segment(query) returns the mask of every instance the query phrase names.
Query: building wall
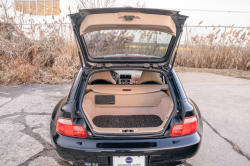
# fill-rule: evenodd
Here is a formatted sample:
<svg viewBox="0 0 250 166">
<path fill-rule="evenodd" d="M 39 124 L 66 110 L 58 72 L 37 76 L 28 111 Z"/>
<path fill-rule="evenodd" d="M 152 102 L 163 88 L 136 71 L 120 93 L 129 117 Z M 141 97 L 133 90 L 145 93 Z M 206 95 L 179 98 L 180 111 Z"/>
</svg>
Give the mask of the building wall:
<svg viewBox="0 0 250 166">
<path fill-rule="evenodd" d="M 10 14 L 15 14 L 20 15 L 24 14 L 24 19 L 23 23 L 24 23 L 28 24 L 29 20 L 33 19 L 34 23 L 43 23 L 45 19 L 47 23 L 53 23 L 54 21 L 63 20 L 64 17 L 64 22 L 69 22 L 69 19 L 66 19 L 66 15 L 70 14 L 70 10 L 68 10 L 68 9 L 70 5 L 71 13 L 76 12 L 76 5 L 70 0 L 12 0 L 13 6 L 13 11 L 10 11 Z M 59 8 L 56 6 L 59 5 Z M 52 17 L 53 14 L 53 19 Z"/>
<path fill-rule="evenodd" d="M 21 27 L 24 32 L 27 36 L 27 37 L 34 38 L 34 39 L 40 37 L 40 35 L 39 31 L 41 31 L 45 30 L 47 25 L 45 24 L 52 24 L 56 25 L 61 21 L 65 24 L 69 24 L 70 26 L 70 21 L 69 17 L 67 17 L 68 14 L 76 12 L 76 6 L 73 2 L 73 0 L 54 0 L 59 4 L 59 8 L 57 7 L 56 11 L 54 11 L 50 9 L 49 8 L 53 7 L 52 2 L 53 4 L 53 0 L 42 0 L 44 1 L 38 0 L 7 0 L 8 4 L 6 5 L 11 6 L 11 7 L 8 12 L 8 16 L 15 18 L 15 20 L 16 24 L 21 25 Z M 34 28 L 36 24 L 37 24 L 41 25 L 39 30 L 34 33 Z M 3 11 L 0 11 L 0 15 L 1 15 Z M 68 10 L 70 5 L 70 10 Z M 48 8 L 47 10 L 46 7 L 48 7 Z M 35 8 L 38 7 L 37 9 Z M 1 22 L 1 17 L 0 20 Z"/>
</svg>

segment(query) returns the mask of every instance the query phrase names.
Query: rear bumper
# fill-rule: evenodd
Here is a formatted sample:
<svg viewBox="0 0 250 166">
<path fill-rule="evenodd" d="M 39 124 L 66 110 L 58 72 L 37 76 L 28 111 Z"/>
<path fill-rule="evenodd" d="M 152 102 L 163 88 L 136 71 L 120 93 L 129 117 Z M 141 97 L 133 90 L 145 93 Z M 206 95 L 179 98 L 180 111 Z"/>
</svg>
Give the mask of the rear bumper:
<svg viewBox="0 0 250 166">
<path fill-rule="evenodd" d="M 150 139 L 124 140 L 100 140 L 88 139 L 74 138 L 61 135 L 57 134 L 56 136 L 52 138 L 52 143 L 56 150 L 58 154 L 62 159 L 75 162 L 80 162 L 97 163 L 100 165 L 112 165 L 112 156 L 146 156 L 146 161 L 147 165 L 151 165 L 158 164 L 165 162 L 174 161 L 180 161 L 191 157 L 195 155 L 198 151 L 201 141 L 201 136 L 197 132 L 187 136 L 172 138 Z M 142 143 L 152 143 L 153 147 L 125 148 L 113 148 L 111 147 L 107 148 L 103 148 L 97 145 L 104 144 L 108 144 L 116 143 L 116 145 L 127 143 L 137 144 Z"/>
</svg>

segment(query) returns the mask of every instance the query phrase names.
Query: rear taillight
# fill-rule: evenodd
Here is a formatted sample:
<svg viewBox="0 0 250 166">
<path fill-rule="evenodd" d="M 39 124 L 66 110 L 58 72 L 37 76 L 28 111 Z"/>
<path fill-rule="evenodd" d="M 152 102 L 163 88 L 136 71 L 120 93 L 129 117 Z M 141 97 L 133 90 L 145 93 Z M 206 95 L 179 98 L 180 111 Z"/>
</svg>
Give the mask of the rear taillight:
<svg viewBox="0 0 250 166">
<path fill-rule="evenodd" d="M 68 119 L 59 117 L 57 121 L 57 127 L 56 125 L 57 132 L 63 135 L 73 137 L 78 137 L 85 138 L 87 137 L 86 132 L 84 127 L 78 125 L 74 125 L 72 119 Z"/>
<path fill-rule="evenodd" d="M 197 120 L 196 116 L 191 116 L 193 117 L 188 117 L 184 118 L 183 123 L 181 124 L 174 125 L 171 130 L 170 137 L 173 137 L 187 135 L 193 133 L 198 130 L 197 129 L 198 125 L 197 124 Z"/>
</svg>

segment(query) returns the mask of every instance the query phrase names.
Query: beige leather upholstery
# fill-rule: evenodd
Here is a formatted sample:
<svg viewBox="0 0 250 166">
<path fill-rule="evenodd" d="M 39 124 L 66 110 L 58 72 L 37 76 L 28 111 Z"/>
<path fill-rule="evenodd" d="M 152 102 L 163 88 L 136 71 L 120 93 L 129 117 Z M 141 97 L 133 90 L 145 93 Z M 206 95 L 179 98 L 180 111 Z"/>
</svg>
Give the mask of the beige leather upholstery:
<svg viewBox="0 0 250 166">
<path fill-rule="evenodd" d="M 92 99 L 88 98 L 84 98 L 83 103 L 83 109 L 88 115 L 92 120 L 95 116 L 104 115 L 158 115 L 164 122 L 164 120 L 169 114 L 172 111 L 173 107 L 173 103 L 170 97 L 164 97 L 160 99 L 159 103 L 154 106 L 149 107 L 145 106 L 135 107 L 136 106 L 130 107 L 105 107 L 99 106 L 94 104 Z"/>
<path fill-rule="evenodd" d="M 161 84 L 163 83 L 159 73 L 155 72 L 145 71 L 143 71 L 141 77 L 137 83 L 138 84 L 140 84 L 151 81 L 156 82 L 160 84 Z"/>
<path fill-rule="evenodd" d="M 167 97 L 171 98 L 167 94 L 161 91 L 158 92 L 149 93 L 137 94 L 120 94 L 102 93 L 90 92 L 85 95 L 84 98 L 84 99 L 89 98 L 92 100 L 94 105 L 98 107 L 117 107 L 115 108 L 122 107 L 152 107 L 156 106 L 160 103 L 162 98 Z M 115 95 L 115 104 L 111 105 L 96 105 L 95 102 L 95 95 Z"/>
<path fill-rule="evenodd" d="M 120 100 L 118 104 L 111 106 L 107 105 L 109 106 L 98 105 L 94 104 L 94 100 L 92 96 L 95 92 L 89 92 L 90 95 L 85 95 L 82 105 L 84 111 L 94 131 L 104 133 L 122 133 L 124 129 L 129 129 L 127 128 L 102 128 L 95 126 L 93 122 L 92 121 L 94 117 L 101 115 L 156 115 L 160 117 L 163 121 L 163 122 L 160 126 L 156 127 L 138 128 L 129 128 L 135 130 L 134 131 L 134 133 L 157 132 L 161 131 L 164 127 L 173 109 L 173 103 L 172 98 L 166 95 L 159 94 L 158 92 L 152 96 L 151 95 L 151 99 L 154 99 L 158 94 L 163 98 L 157 98 L 154 102 L 148 103 L 138 101 L 136 105 L 136 102 L 131 103 L 130 104 L 131 100 L 127 101 L 129 97 L 123 100 L 123 102 L 122 102 L 122 98 L 118 99 Z M 143 98 L 142 101 L 147 101 L 149 99 L 147 94 L 144 100 Z M 141 98 L 144 96 L 138 96 L 132 100 L 136 100 L 136 98 L 141 97 Z M 132 96 L 130 95 L 120 95 L 120 97 L 125 96 Z M 145 94 L 141 94 L 141 95 L 145 95 Z M 151 94 L 150 92 L 149 95 Z M 123 103 L 122 105 L 121 102 Z"/>
<path fill-rule="evenodd" d="M 112 84 L 116 84 L 115 80 L 113 79 L 109 71 L 104 71 L 106 72 L 99 72 L 92 75 L 89 81 L 89 84 L 95 80 L 105 80 L 112 83 Z"/>
<path fill-rule="evenodd" d="M 163 121 L 161 125 L 157 127 L 137 128 L 133 128 L 134 133 L 157 132 L 162 131 L 173 109 L 173 102 L 171 96 L 170 96 L 159 89 L 166 88 L 168 87 L 165 85 L 128 85 L 89 85 L 88 87 L 93 90 L 85 94 L 82 105 L 84 112 L 88 119 L 94 131 L 104 133 L 122 133 L 125 129 L 127 130 L 129 128 L 101 128 L 96 126 L 92 121 L 94 117 L 102 115 L 156 115 L 160 117 Z M 95 95 L 109 95 L 111 94 L 115 95 L 115 104 L 111 105 L 101 105 L 95 104 Z M 124 93 L 120 90 L 129 88 L 132 90 L 128 93 Z M 112 91 L 111 86 L 115 89 Z M 149 91 L 146 90 L 149 89 Z"/>
<path fill-rule="evenodd" d="M 156 92 L 163 91 L 168 91 L 168 85 L 165 84 L 161 85 L 146 85 L 148 84 L 139 85 L 133 84 L 135 85 L 115 85 L 115 86 L 111 84 L 108 84 L 104 85 L 88 85 L 86 89 L 88 93 L 91 89 L 94 92 L 98 93 L 109 94 L 139 94 Z"/>
</svg>

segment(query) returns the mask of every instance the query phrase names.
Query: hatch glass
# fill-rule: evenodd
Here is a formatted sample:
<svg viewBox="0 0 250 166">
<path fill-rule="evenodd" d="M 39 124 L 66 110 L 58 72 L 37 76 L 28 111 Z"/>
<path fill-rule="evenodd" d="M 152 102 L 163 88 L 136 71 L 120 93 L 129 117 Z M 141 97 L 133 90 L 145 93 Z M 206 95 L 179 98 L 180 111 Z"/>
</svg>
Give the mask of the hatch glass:
<svg viewBox="0 0 250 166">
<path fill-rule="evenodd" d="M 165 56 L 167 50 L 172 37 L 172 35 L 164 32 L 149 30 L 142 30 L 120 29 L 122 30 L 116 29 L 118 30 L 105 30 L 95 31 L 82 35 L 82 37 L 85 41 L 86 45 L 84 46 L 87 48 L 89 56 L 96 59 L 104 59 L 108 58 L 115 59 L 124 59 L 131 58 L 135 59 L 140 58 L 161 58 Z"/>
</svg>

